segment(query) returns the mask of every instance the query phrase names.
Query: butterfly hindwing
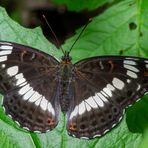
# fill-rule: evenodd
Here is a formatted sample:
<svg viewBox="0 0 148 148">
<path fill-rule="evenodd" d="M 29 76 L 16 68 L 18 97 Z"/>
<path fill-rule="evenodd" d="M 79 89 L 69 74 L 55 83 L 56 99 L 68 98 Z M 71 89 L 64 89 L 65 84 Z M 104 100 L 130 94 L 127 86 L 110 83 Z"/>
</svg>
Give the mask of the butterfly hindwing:
<svg viewBox="0 0 148 148">
<path fill-rule="evenodd" d="M 67 129 L 69 134 L 78 138 L 84 138 L 91 139 L 102 135 L 111 129 L 121 120 L 124 109 L 135 102 L 148 91 L 148 59 L 132 57 L 110 56 L 87 58 L 73 65 L 69 56 L 69 52 L 65 52 L 60 64 L 54 57 L 53 57 L 36 49 L 18 44 L 9 42 L 0 42 L 0 93 L 4 94 L 3 106 L 7 114 L 14 120 L 23 127 L 31 131 L 35 131 L 46 132 L 47 130 L 51 130 L 58 124 L 60 108 L 64 112 L 66 112 L 67 118 Z"/>
<path fill-rule="evenodd" d="M 148 63 L 147 59 L 128 57 L 127 58 L 123 57 L 95 57 L 97 58 L 92 58 L 80 61 L 74 65 L 75 77 L 75 81 L 73 85 L 75 94 L 73 99 L 74 103 L 70 107 L 69 111 L 67 115 L 68 115 L 67 129 L 70 135 L 80 138 L 87 138 L 91 139 L 102 135 L 108 131 L 118 123 L 122 116 L 124 109 L 129 105 L 135 102 L 148 91 Z"/>
<path fill-rule="evenodd" d="M 7 42 L 0 42 L 0 80 L 1 78 L 0 85 L 0 91 L 4 96 L 3 105 L 7 114 L 12 117 L 12 119 L 19 123 L 23 127 L 31 131 L 37 131 L 44 132 L 52 129 L 56 126 L 58 122 L 59 108 L 59 104 L 57 99 L 58 91 L 59 91 L 58 86 L 56 79 L 57 66 L 59 62 L 52 57 L 33 48 L 13 43 Z"/>
</svg>

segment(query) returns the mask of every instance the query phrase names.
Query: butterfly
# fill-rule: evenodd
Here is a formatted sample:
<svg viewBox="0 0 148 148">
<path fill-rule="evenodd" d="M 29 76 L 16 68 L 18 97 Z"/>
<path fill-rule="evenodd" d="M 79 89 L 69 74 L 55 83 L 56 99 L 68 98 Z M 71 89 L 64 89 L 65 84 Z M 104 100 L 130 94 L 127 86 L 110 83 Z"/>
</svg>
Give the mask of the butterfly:
<svg viewBox="0 0 148 148">
<path fill-rule="evenodd" d="M 101 136 L 112 129 L 121 119 L 124 109 L 135 102 L 148 91 L 148 59 L 144 58 L 120 56 L 100 56 L 84 59 L 72 65 L 70 53 L 65 51 L 63 56 L 60 62 L 52 56 L 33 48 L 15 43 L 0 41 L 0 93 L 4 96 L 3 105 L 6 113 L 16 122 L 22 127 L 30 131 L 43 133 L 51 130 L 55 128 L 59 121 L 59 114 L 61 111 L 65 113 L 67 121 L 66 127 L 69 135 L 79 138 L 90 139 Z"/>
</svg>

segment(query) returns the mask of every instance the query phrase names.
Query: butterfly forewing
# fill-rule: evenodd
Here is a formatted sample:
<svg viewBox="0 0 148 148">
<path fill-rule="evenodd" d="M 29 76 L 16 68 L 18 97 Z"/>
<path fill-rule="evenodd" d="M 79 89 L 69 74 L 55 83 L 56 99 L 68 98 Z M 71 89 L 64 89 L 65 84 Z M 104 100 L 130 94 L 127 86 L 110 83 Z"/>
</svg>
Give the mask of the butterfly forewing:
<svg viewBox="0 0 148 148">
<path fill-rule="evenodd" d="M 9 115 L 23 127 L 32 131 L 39 131 L 43 132 L 53 129 L 57 125 L 58 121 L 59 109 L 59 105 L 56 101 L 59 89 L 57 88 L 58 84 L 56 82 L 58 63 L 53 57 L 32 48 L 14 43 L 0 42 L 0 80 L 1 78 L 0 85 L 0 91 L 4 96 L 3 105 L 5 109 L 7 114 Z"/>
<path fill-rule="evenodd" d="M 124 108 L 138 100 L 144 93 L 148 91 L 148 63 L 147 59 L 128 57 L 127 58 L 123 57 L 96 57 L 94 58 L 87 59 L 79 62 L 74 65 L 75 76 L 74 89 L 74 104 L 71 104 L 71 107 L 68 113 L 68 119 L 67 128 L 70 135 L 81 138 L 94 138 L 102 135 L 111 129 L 121 119 Z"/>
<path fill-rule="evenodd" d="M 3 106 L 9 116 L 23 127 L 31 131 L 37 131 L 44 132 L 48 130 L 52 130 L 58 123 L 60 109 L 64 112 L 66 112 L 67 118 L 67 129 L 69 134 L 78 138 L 91 139 L 102 135 L 111 129 L 121 120 L 124 109 L 135 102 L 148 91 L 148 59 L 131 57 L 112 56 L 96 57 L 85 59 L 73 65 L 69 56 L 69 53 L 66 52 L 62 59 L 61 64 L 53 57 L 36 49 L 18 44 L 7 42 L 0 42 L 0 93 L 4 94 Z"/>
</svg>

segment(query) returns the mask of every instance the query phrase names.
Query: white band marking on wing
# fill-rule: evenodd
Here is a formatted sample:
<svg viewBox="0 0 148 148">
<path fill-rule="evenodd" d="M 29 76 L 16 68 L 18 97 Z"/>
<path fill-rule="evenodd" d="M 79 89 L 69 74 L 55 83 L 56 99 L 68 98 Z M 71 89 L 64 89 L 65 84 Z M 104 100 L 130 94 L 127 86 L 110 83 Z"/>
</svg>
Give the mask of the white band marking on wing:
<svg viewBox="0 0 148 148">
<path fill-rule="evenodd" d="M 13 76 L 17 74 L 19 70 L 18 66 L 11 66 L 13 67 L 9 67 L 7 70 L 7 74 L 10 76 Z"/>
</svg>

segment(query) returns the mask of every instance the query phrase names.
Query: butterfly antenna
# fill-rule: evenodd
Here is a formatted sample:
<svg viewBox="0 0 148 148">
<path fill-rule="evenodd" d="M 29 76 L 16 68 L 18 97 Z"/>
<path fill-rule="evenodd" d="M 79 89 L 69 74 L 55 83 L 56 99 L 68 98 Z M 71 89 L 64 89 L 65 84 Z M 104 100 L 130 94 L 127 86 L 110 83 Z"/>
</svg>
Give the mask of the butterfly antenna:
<svg viewBox="0 0 148 148">
<path fill-rule="evenodd" d="M 45 16 L 46 15 L 42 15 L 43 18 L 51 31 L 55 39 L 57 44 L 60 48 L 62 50 L 63 54 L 65 53 L 62 47 L 61 47 L 58 39 L 51 26 L 47 20 Z"/>
<path fill-rule="evenodd" d="M 72 45 L 69 51 L 69 53 L 70 53 L 72 49 L 82 34 L 88 25 L 92 20 L 91 17 L 89 20 L 82 29 L 80 33 Z"/>
</svg>

